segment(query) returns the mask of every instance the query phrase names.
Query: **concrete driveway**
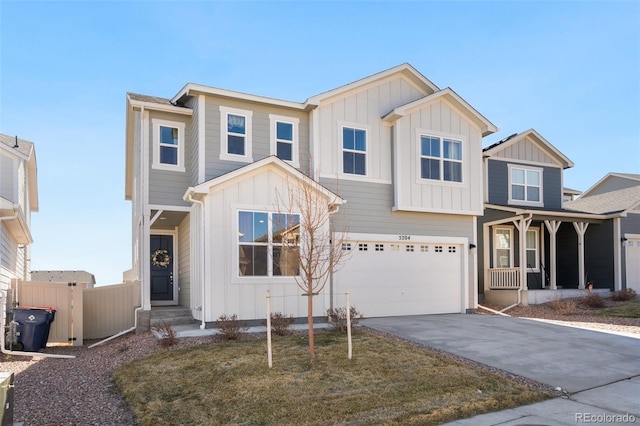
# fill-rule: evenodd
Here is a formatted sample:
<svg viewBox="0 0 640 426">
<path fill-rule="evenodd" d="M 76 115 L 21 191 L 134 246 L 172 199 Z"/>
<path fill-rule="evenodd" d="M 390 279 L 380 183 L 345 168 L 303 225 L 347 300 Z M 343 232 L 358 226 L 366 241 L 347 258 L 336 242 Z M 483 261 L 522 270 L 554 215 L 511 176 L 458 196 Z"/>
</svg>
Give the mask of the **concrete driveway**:
<svg viewBox="0 0 640 426">
<path fill-rule="evenodd" d="M 484 425 L 508 425 L 531 424 L 559 425 L 587 423 L 609 424 L 640 423 L 640 339 L 511 317 L 452 314 L 363 319 L 360 324 L 454 354 L 556 387 L 562 388 L 569 396 L 461 421 L 453 424 Z M 622 415 L 633 422 L 623 421 Z"/>
</svg>

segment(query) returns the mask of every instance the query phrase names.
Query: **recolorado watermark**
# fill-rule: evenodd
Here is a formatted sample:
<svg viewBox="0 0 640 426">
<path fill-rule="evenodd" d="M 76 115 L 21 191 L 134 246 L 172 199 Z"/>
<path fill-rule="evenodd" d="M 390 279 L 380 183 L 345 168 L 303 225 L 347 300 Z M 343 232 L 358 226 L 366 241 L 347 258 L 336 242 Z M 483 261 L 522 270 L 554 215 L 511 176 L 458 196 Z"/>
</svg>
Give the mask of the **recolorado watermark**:
<svg viewBox="0 0 640 426">
<path fill-rule="evenodd" d="M 632 414 L 600 414 L 588 413 L 575 413 L 575 423 L 596 424 L 617 424 L 636 423 L 636 417 Z"/>
</svg>

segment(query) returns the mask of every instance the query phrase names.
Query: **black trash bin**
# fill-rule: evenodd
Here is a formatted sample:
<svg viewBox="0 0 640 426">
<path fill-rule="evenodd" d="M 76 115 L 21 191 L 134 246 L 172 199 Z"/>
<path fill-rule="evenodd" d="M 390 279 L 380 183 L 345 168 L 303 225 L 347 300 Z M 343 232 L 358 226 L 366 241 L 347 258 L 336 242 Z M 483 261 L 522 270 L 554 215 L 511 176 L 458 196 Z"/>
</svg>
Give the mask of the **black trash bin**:
<svg viewBox="0 0 640 426">
<path fill-rule="evenodd" d="M 55 318 L 55 308 L 49 307 L 31 307 L 29 308 L 22 308 L 14 309 L 13 315 L 13 319 L 17 324 L 17 341 L 22 344 L 24 351 L 32 352 L 36 352 L 45 347 L 47 343 L 51 324 Z"/>
</svg>

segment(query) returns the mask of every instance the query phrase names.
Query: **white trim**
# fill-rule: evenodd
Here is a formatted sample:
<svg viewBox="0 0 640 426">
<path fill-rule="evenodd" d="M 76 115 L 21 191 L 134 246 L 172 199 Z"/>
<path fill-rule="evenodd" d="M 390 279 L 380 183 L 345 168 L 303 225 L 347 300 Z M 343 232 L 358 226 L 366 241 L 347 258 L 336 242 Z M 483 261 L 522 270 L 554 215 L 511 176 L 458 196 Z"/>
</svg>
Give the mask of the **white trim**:
<svg viewBox="0 0 640 426">
<path fill-rule="evenodd" d="M 193 111 L 191 109 L 183 107 L 179 107 L 171 105 L 159 104 L 157 103 L 134 100 L 129 97 L 129 101 L 132 108 L 138 108 L 159 111 L 175 113 L 185 115 L 192 115 Z"/>
<path fill-rule="evenodd" d="M 233 108 L 223 106 L 219 106 L 220 116 L 220 159 L 225 160 L 249 163 L 253 162 L 252 151 L 252 121 L 253 111 Z M 244 147 L 245 151 L 244 155 L 232 154 L 228 153 L 228 133 L 227 129 L 228 117 L 229 114 L 245 117 L 245 122 Z"/>
<path fill-rule="evenodd" d="M 343 235 L 344 242 L 383 242 L 407 244 L 436 243 L 459 245 L 466 245 L 470 239 L 466 237 L 434 236 L 409 234 L 385 234 L 363 233 L 347 233 Z"/>
<path fill-rule="evenodd" d="M 185 123 L 154 118 L 152 118 L 153 146 L 153 151 L 152 168 L 154 169 L 179 172 L 184 172 L 185 170 L 184 162 L 185 128 Z M 160 138 L 160 127 L 175 128 L 178 130 L 178 146 L 167 145 L 168 148 L 176 148 L 177 164 L 173 165 L 174 164 L 161 163 L 160 158 L 160 149 L 161 145 Z"/>
<path fill-rule="evenodd" d="M 338 160 L 338 170 L 341 177 L 356 177 L 365 178 L 371 176 L 371 145 L 372 147 L 371 138 L 372 133 L 371 130 L 371 125 L 340 120 L 337 123 L 338 134 L 336 139 L 339 143 Z M 343 154 L 345 150 L 343 137 L 344 133 L 344 128 L 365 131 L 365 148 L 364 152 L 365 158 L 365 174 L 349 173 L 344 173 L 344 159 Z M 361 153 L 363 152 L 355 149 L 351 150 L 347 150 L 348 152 Z"/>
<path fill-rule="evenodd" d="M 271 105 L 280 106 L 300 110 L 304 110 L 308 108 L 305 104 L 277 99 L 254 95 L 223 89 L 196 84 L 188 83 L 171 99 L 171 102 L 176 102 L 184 96 L 192 96 L 192 92 L 198 92 L 217 96 L 226 97 Z"/>
<path fill-rule="evenodd" d="M 206 112 L 206 100 L 204 95 L 198 95 L 198 132 L 197 139 L 198 148 L 197 146 L 198 158 L 198 183 L 204 182 L 206 175 Z"/>
<path fill-rule="evenodd" d="M 541 207 L 544 207 L 544 194 L 543 190 L 544 186 L 544 169 L 540 167 L 525 167 L 518 164 L 508 164 L 508 204 L 513 205 L 517 205 Z M 524 192 L 525 200 L 512 199 L 512 173 L 514 169 L 520 170 L 524 171 L 525 177 L 525 182 L 517 185 L 524 186 L 525 191 Z M 539 173 L 540 180 L 539 185 L 539 201 L 527 201 L 527 187 L 532 187 L 535 185 L 528 185 L 526 181 L 526 176 L 529 171 Z"/>
<path fill-rule="evenodd" d="M 340 180 L 348 180 L 364 182 L 370 183 L 385 184 L 393 185 L 393 181 L 388 179 L 371 178 L 366 176 L 360 175 L 343 174 L 327 173 L 320 173 L 319 178 L 327 179 Z"/>
<path fill-rule="evenodd" d="M 292 140 L 290 141 L 292 146 L 292 160 L 283 160 L 296 168 L 300 168 L 299 151 L 299 118 L 273 114 L 269 114 L 270 124 L 270 155 L 277 155 L 277 145 L 278 141 L 277 136 L 277 123 L 284 123 L 292 125 Z"/>
<path fill-rule="evenodd" d="M 408 205 L 409 206 L 403 205 L 396 206 L 392 206 L 392 211 L 404 211 L 424 213 L 429 213 L 448 214 L 468 216 L 482 216 L 484 210 L 462 210 L 442 209 L 438 209 L 431 207 L 427 207 L 425 208 Z"/>
</svg>

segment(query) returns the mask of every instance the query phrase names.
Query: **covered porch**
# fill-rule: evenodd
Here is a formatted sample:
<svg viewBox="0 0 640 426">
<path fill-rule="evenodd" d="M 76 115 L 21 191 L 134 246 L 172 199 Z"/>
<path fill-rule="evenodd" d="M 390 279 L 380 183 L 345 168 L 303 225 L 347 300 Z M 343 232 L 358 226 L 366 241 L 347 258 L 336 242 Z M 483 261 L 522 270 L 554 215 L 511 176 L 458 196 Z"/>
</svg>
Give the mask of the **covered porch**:
<svg viewBox="0 0 640 426">
<path fill-rule="evenodd" d="M 500 304 L 533 304 L 544 303 L 559 297 L 577 297 L 590 288 L 606 293 L 619 287 L 619 278 L 610 265 L 609 257 L 613 259 L 614 242 L 601 241 L 602 227 L 606 226 L 605 217 L 599 215 L 571 213 L 563 210 L 557 211 L 530 209 L 525 210 L 499 206 L 494 206 L 485 213 L 491 220 L 482 224 L 482 265 L 479 289 L 486 302 Z"/>
</svg>

